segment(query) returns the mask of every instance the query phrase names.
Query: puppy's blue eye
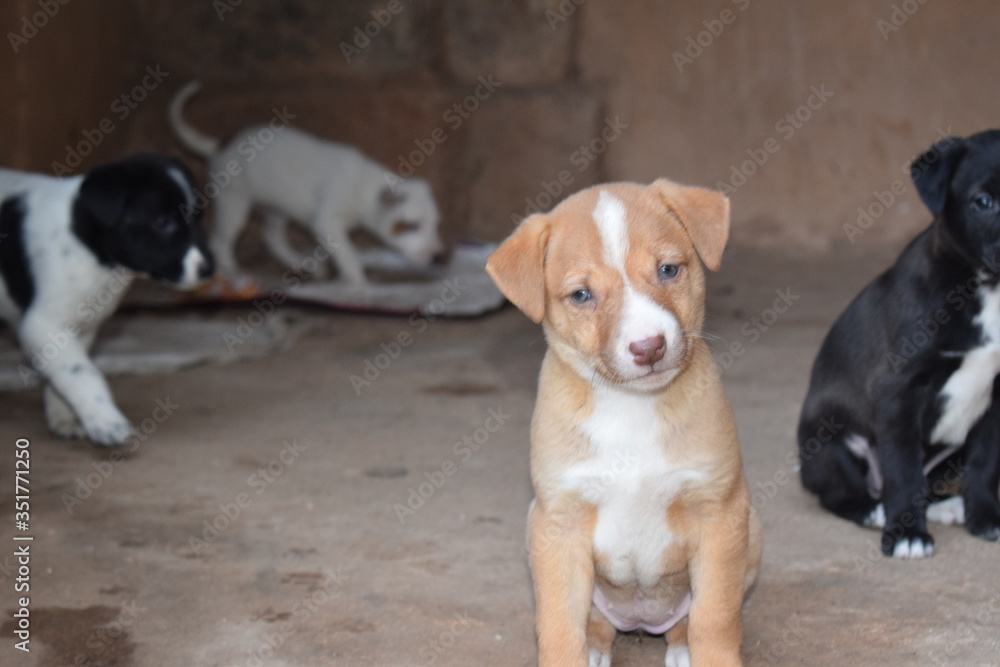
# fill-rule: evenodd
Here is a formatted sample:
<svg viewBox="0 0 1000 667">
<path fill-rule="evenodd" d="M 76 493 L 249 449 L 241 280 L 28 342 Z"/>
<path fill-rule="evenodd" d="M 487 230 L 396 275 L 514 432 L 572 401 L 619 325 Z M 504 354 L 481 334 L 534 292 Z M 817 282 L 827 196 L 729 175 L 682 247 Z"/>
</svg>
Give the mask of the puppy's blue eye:
<svg viewBox="0 0 1000 667">
<path fill-rule="evenodd" d="M 664 264 L 659 267 L 659 278 L 662 280 L 672 279 L 678 275 L 680 268 L 677 264 Z"/>
<path fill-rule="evenodd" d="M 570 299 L 577 304 L 584 304 L 592 299 L 592 295 L 590 291 L 585 288 L 577 290 L 570 295 Z"/>
<path fill-rule="evenodd" d="M 994 199 L 989 195 L 985 193 L 980 193 L 973 198 L 974 205 L 981 210 L 991 210 L 994 206 Z"/>
</svg>

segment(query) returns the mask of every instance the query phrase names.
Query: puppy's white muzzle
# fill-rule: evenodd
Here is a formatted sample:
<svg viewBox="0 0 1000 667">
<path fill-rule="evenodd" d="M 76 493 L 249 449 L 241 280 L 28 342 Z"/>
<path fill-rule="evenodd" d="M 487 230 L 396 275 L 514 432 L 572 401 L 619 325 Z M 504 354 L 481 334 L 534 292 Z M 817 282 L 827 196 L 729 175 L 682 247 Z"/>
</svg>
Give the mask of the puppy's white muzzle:
<svg viewBox="0 0 1000 667">
<path fill-rule="evenodd" d="M 187 251 L 182 261 L 182 272 L 179 280 L 176 286 L 182 289 L 189 289 L 195 287 L 208 277 L 211 272 L 212 263 L 206 255 L 196 246 L 191 246 Z"/>
<path fill-rule="evenodd" d="M 638 381 L 642 384 L 650 383 L 657 384 L 668 382 L 672 375 L 664 372 L 675 370 L 684 357 L 686 345 L 680 324 L 673 314 L 660 306 L 647 296 L 626 283 L 622 313 L 618 331 L 614 338 L 611 364 L 617 377 L 626 382 Z"/>
</svg>

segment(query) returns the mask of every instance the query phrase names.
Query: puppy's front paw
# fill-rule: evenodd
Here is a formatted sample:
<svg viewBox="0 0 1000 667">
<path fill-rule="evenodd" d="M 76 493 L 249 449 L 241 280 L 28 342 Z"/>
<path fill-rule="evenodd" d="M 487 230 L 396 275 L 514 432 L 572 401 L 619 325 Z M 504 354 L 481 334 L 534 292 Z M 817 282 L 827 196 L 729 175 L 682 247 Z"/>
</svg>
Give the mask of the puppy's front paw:
<svg viewBox="0 0 1000 667">
<path fill-rule="evenodd" d="M 863 525 L 868 528 L 872 528 L 881 529 L 885 527 L 886 520 L 884 507 L 883 503 L 879 503 L 869 514 L 863 521 Z"/>
<path fill-rule="evenodd" d="M 882 536 L 882 550 L 884 555 L 904 559 L 920 559 L 934 556 L 934 541 L 931 535 L 924 531 L 920 531 L 914 528 L 903 531 L 887 529 Z"/>
<path fill-rule="evenodd" d="M 134 428 L 123 416 L 115 419 L 97 419 L 85 421 L 84 426 L 88 438 L 96 444 L 111 447 L 130 445 L 134 440 Z"/>
<path fill-rule="evenodd" d="M 966 521 L 964 499 L 960 496 L 955 496 L 930 504 L 927 509 L 927 520 L 944 525 L 964 525 Z"/>
<path fill-rule="evenodd" d="M 689 649 L 687 645 L 680 645 L 676 646 L 669 646 L 665 658 L 665 667 L 691 667 L 691 662 Z"/>
<path fill-rule="evenodd" d="M 974 515 L 970 516 L 967 525 L 969 532 L 977 537 L 991 541 L 1000 541 L 1000 512 L 978 512 Z"/>
<path fill-rule="evenodd" d="M 69 439 L 81 439 L 87 436 L 86 432 L 76 416 L 68 406 L 59 399 L 50 399 L 46 393 L 45 404 L 45 412 L 47 425 L 56 436 Z"/>
<path fill-rule="evenodd" d="M 983 528 L 974 531 L 970 531 L 973 535 L 989 541 L 1000 541 L 1000 526 L 991 526 Z"/>
</svg>

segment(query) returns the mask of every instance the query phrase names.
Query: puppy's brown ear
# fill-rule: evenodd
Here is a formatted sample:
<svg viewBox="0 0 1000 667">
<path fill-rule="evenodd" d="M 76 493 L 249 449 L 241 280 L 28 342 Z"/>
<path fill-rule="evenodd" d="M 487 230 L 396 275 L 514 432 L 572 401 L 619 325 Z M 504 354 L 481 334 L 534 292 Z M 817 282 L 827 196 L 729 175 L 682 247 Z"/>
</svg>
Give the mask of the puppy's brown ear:
<svg viewBox="0 0 1000 667">
<path fill-rule="evenodd" d="M 709 269 L 715 271 L 720 268 L 723 251 L 729 235 L 730 219 L 730 206 L 728 197 L 719 192 L 697 187 L 684 186 L 665 179 L 659 179 L 651 185 L 663 203 L 679 220 L 684 227 L 698 254 Z"/>
<path fill-rule="evenodd" d="M 524 220 L 512 234 L 488 258 L 486 270 L 503 294 L 532 320 L 537 323 L 542 321 L 545 310 L 545 294 L 544 263 L 549 234 L 549 223 L 546 215 L 536 214 Z"/>
</svg>

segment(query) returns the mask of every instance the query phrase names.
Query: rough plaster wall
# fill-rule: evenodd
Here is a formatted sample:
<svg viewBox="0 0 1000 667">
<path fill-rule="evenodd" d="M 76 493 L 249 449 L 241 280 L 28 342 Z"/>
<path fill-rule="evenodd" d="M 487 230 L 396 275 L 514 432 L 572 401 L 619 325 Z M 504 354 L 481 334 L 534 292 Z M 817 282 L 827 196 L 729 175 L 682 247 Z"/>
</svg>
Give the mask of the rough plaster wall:
<svg viewBox="0 0 1000 667">
<path fill-rule="evenodd" d="M 517 217 L 570 191 L 604 179 L 650 180 L 663 174 L 692 184 L 733 184 L 735 238 L 745 242 L 819 248 L 849 240 L 844 224 L 857 222 L 857 207 L 880 209 L 874 192 L 906 187 L 863 234 L 851 233 L 855 242 L 901 241 L 927 222 L 927 216 L 901 167 L 944 132 L 970 133 L 993 125 L 998 90 L 988 83 L 998 52 L 991 46 L 1000 18 L 987 0 L 955 3 L 883 0 L 847 0 L 837 3 L 742 0 L 679 1 L 543 0 L 402 3 L 404 9 L 348 64 L 340 49 L 386 2 L 288 0 L 261 7 L 247 1 L 220 20 L 208 4 L 155 12 L 151 0 L 142 4 L 152 47 L 179 71 L 202 75 L 217 89 L 210 102 L 191 111 L 220 132 L 251 120 L 271 99 L 303 106 L 302 125 L 325 136 L 353 142 L 392 167 L 437 127 L 445 128 L 448 140 L 417 172 L 433 181 L 448 213 L 451 233 L 503 238 Z M 493 74 L 504 85 L 454 132 L 441 119 L 445 110 L 468 94 L 483 74 Z M 579 149 L 598 138 L 606 120 L 617 118 L 629 126 L 594 159 L 580 159 Z M 806 103 L 814 87 L 834 94 L 799 127 L 777 123 Z M 773 153 L 743 181 L 735 173 L 770 140 Z M 712 42 L 679 70 L 673 55 L 688 48 L 688 39 Z M 559 176 L 568 170 L 571 182 L 555 198 Z M 900 29 L 883 32 L 877 21 L 901 22 Z"/>
<path fill-rule="evenodd" d="M 992 45 L 1000 23 L 995 4 L 982 0 L 958 3 L 846 0 L 837 3 L 722 0 L 695 3 L 636 0 L 626 3 L 586 2 L 578 55 L 584 79 L 607 89 L 609 109 L 633 120 L 632 128 L 608 151 L 606 169 L 613 178 L 647 180 L 663 173 L 688 182 L 711 184 L 730 180 L 734 164 L 738 167 L 772 137 L 780 147 L 733 196 L 736 237 L 758 243 L 823 244 L 848 238 L 842 225 L 858 220 L 857 209 L 877 202 L 874 192 L 887 190 L 895 179 L 903 179 L 907 191 L 856 242 L 900 240 L 925 224 L 929 217 L 900 167 L 938 138 L 939 131 L 965 134 L 998 125 L 998 88 L 987 83 L 1000 55 Z M 834 95 L 791 135 L 775 128 L 778 122 L 808 100 L 812 86 L 824 86 Z M 679 70 L 672 58 L 727 8 L 733 19 L 717 36 L 702 35 L 703 52 Z M 892 21 L 894 6 L 911 10 L 899 30 L 881 31 L 878 20 Z"/>
<path fill-rule="evenodd" d="M 875 191 L 903 191 L 855 242 L 900 242 L 926 223 L 928 218 L 901 167 L 944 132 L 969 133 L 994 125 L 999 91 L 990 82 L 999 55 L 994 46 L 1000 15 L 987 0 L 948 3 L 932 0 L 853 0 L 831 3 L 766 0 L 512 0 L 399 1 L 399 11 L 347 60 L 342 50 L 378 15 L 384 17 L 391 0 L 242 0 L 220 14 L 217 2 L 116 1 L 99 5 L 72 2 L 16 57 L 8 51 L 0 59 L 0 75 L 15 81 L 15 101 L 0 111 L 4 136 L 0 148 L 5 163 L 44 170 L 108 112 L 109 102 L 129 88 L 146 65 L 161 65 L 171 76 L 116 131 L 89 162 L 128 150 L 161 150 L 187 156 L 171 136 L 163 116 L 170 94 L 191 76 L 205 80 L 205 90 L 190 106 L 190 120 L 209 133 L 229 138 L 246 124 L 268 119 L 276 106 L 296 114 L 295 124 L 318 135 L 355 144 L 394 169 L 439 131 L 432 155 L 425 154 L 414 174 L 430 179 L 442 203 L 448 236 L 504 237 L 524 212 L 547 207 L 566 193 L 605 179 L 649 180 L 662 175 L 709 186 L 733 184 L 735 238 L 745 242 L 819 248 L 849 240 L 843 225 L 857 221 L 859 207 L 880 209 Z M 814 87 L 834 94 L 793 132 L 777 123 L 807 102 Z M 19 0 L 0 9 L 5 27 L 33 9 L 35 0 Z M 673 55 L 689 48 L 690 40 L 707 44 L 679 69 Z M 483 100 L 473 98 L 483 76 L 501 84 Z M 604 145 L 597 138 L 616 117 L 624 128 Z M 773 149 L 762 166 L 746 162 L 767 146 Z M 884 35 L 877 22 L 894 20 L 902 26 Z M 455 121 L 454 104 L 475 106 Z M 733 170 L 755 171 L 742 182 Z M 580 153 L 591 142 L 602 151 Z"/>
</svg>

